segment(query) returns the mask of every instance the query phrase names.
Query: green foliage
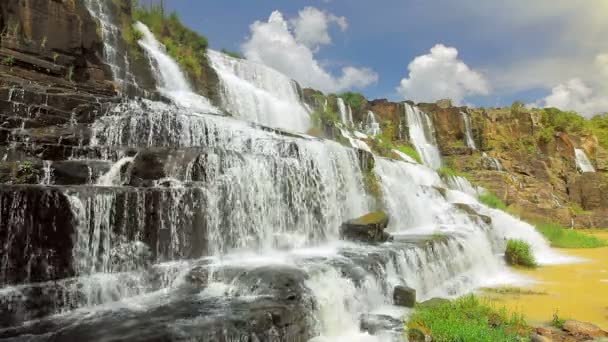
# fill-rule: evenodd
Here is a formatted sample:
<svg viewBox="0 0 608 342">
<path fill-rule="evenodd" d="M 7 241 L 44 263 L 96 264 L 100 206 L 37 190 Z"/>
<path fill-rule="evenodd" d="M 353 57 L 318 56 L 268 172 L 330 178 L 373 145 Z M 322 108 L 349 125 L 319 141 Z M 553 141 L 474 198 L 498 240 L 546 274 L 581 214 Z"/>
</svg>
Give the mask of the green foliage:
<svg viewBox="0 0 608 342">
<path fill-rule="evenodd" d="M 7 66 L 11 66 L 14 65 L 15 61 L 14 57 L 10 56 L 6 56 L 2 61 L 2 65 L 3 64 Z"/>
<path fill-rule="evenodd" d="M 348 106 L 349 105 L 354 112 L 359 112 L 363 107 L 367 101 L 365 97 L 362 94 L 353 92 L 346 92 L 338 95 L 338 97 L 342 98 L 345 102 Z"/>
<path fill-rule="evenodd" d="M 598 141 L 601 146 L 608 149 L 608 113 L 600 115 L 594 117 L 587 122 L 587 126 L 588 130 L 598 138 Z"/>
<path fill-rule="evenodd" d="M 466 174 L 456 170 L 448 166 L 441 166 L 437 171 L 440 176 L 445 177 L 466 177 Z"/>
<path fill-rule="evenodd" d="M 39 173 L 37 169 L 33 165 L 30 161 L 23 161 L 16 165 L 14 172 L 15 177 L 14 177 L 16 184 L 30 184 L 38 182 L 38 177 Z"/>
<path fill-rule="evenodd" d="M 528 267 L 532 268 L 537 266 L 535 258 L 532 252 L 530 244 L 523 240 L 511 239 L 507 241 L 505 253 L 505 259 L 508 264 L 514 266 L 521 266 Z"/>
<path fill-rule="evenodd" d="M 553 127 L 543 127 L 541 130 L 536 133 L 537 138 L 540 142 L 544 143 L 548 143 L 552 141 L 554 137 L 554 133 L 555 131 Z"/>
<path fill-rule="evenodd" d="M 317 110 L 311 114 L 311 119 L 314 127 L 321 127 L 325 125 L 329 125 L 336 126 L 340 120 L 338 114 L 329 108 L 326 110 Z"/>
<path fill-rule="evenodd" d="M 551 323 L 552 326 L 557 328 L 562 330 L 566 319 L 560 318 L 558 310 L 556 309 L 553 314 L 553 317 Z"/>
<path fill-rule="evenodd" d="M 454 341 L 479 342 L 492 341 L 497 342 L 526 341 L 531 329 L 526 323 L 523 315 L 516 312 L 511 312 L 504 308 L 499 309 L 479 299 L 473 295 L 469 295 L 450 302 L 441 302 L 431 306 L 419 305 L 407 323 L 409 341 L 424 341 L 424 337 L 416 333 L 420 332 L 431 336 L 434 341 Z"/>
<path fill-rule="evenodd" d="M 397 150 L 409 156 L 415 160 L 419 163 L 422 164 L 422 159 L 420 155 L 415 148 L 409 145 L 401 145 L 397 146 Z"/>
<path fill-rule="evenodd" d="M 208 41 L 205 37 L 186 27 L 179 18 L 176 11 L 166 16 L 161 5 L 148 5 L 136 4 L 133 13 L 134 20 L 142 22 L 147 25 L 154 34 L 156 38 L 166 46 L 168 54 L 175 59 L 185 72 L 192 77 L 201 77 L 204 73 L 204 65 L 206 65 L 206 50 L 208 46 Z"/>
<path fill-rule="evenodd" d="M 511 113 L 514 114 L 520 112 L 524 109 L 525 109 L 525 104 L 521 101 L 514 101 L 511 107 Z"/>
<path fill-rule="evenodd" d="M 593 236 L 585 234 L 575 230 L 566 228 L 554 223 L 542 223 L 537 225 L 536 226 L 537 230 L 549 241 L 553 247 L 564 248 L 595 248 L 608 246 L 608 241 L 603 240 Z"/>
<path fill-rule="evenodd" d="M 579 115 L 575 112 L 569 111 L 562 111 L 556 108 L 546 108 L 541 111 L 541 122 L 545 128 L 552 128 L 556 131 L 560 132 L 564 132 L 577 133 L 582 132 L 585 127 L 585 119 Z"/>
<path fill-rule="evenodd" d="M 241 54 L 237 52 L 231 51 L 226 49 L 222 49 L 221 52 L 231 57 L 238 59 L 244 59 L 244 56 Z"/>
<path fill-rule="evenodd" d="M 486 192 L 478 196 L 478 198 L 479 202 L 489 207 L 496 209 L 505 210 L 507 209 L 507 205 L 499 198 L 494 194 L 487 191 Z"/>
<path fill-rule="evenodd" d="M 367 191 L 371 196 L 377 199 L 381 199 L 382 195 L 382 190 L 380 182 L 377 177 L 373 171 L 374 170 L 372 170 L 364 172 L 364 184 Z"/>
</svg>

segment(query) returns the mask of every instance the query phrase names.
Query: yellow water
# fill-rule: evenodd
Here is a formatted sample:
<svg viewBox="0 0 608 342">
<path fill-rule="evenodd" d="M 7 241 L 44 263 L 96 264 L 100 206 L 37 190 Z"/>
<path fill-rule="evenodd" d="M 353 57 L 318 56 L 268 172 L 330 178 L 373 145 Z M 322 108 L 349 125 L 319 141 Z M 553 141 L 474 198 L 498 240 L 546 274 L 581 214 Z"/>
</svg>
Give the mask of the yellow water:
<svg viewBox="0 0 608 342">
<path fill-rule="evenodd" d="M 499 294 L 487 292 L 483 295 L 494 301 L 499 305 L 524 313 L 529 320 L 534 323 L 546 322 L 552 319 L 554 312 L 558 311 L 558 317 L 566 319 L 570 318 L 593 323 L 608 330 L 608 247 L 591 249 L 558 249 L 561 253 L 580 257 L 588 260 L 583 263 L 563 265 L 546 266 L 531 270 L 523 270 L 517 271 L 536 280 L 536 284 L 529 287 L 522 287 L 521 289 L 545 294 Z M 600 238 L 608 240 L 608 232 L 592 234 Z"/>
</svg>

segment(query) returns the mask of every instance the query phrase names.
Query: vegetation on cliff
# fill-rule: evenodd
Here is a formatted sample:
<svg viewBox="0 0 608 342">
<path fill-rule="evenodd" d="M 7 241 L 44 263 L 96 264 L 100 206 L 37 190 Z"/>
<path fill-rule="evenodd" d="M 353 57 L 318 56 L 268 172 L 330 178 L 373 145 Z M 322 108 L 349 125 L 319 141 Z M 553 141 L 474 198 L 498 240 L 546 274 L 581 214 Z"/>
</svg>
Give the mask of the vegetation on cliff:
<svg viewBox="0 0 608 342">
<path fill-rule="evenodd" d="M 198 77 L 202 76 L 204 72 L 203 65 L 206 64 L 206 50 L 208 46 L 208 42 L 207 38 L 192 30 L 185 26 L 179 18 L 176 12 L 166 15 L 162 6 L 153 4 L 147 5 L 137 3 L 134 5 L 133 18 L 136 21 L 140 21 L 147 25 L 157 38 L 165 45 L 170 56 L 177 61 L 187 74 Z"/>
<path fill-rule="evenodd" d="M 409 341 L 425 341 L 425 336 L 430 336 L 433 341 L 466 341 L 470 342 L 495 341 L 515 341 L 526 340 L 531 333 L 531 329 L 527 324 L 523 315 L 517 312 L 511 312 L 504 308 L 497 308 L 491 304 L 483 301 L 472 295 L 468 295 L 453 301 L 441 301 L 434 305 L 418 305 L 416 310 L 407 323 Z"/>
<path fill-rule="evenodd" d="M 566 229 L 566 228 L 554 223 L 541 223 L 536 226 L 537 230 L 543 234 L 547 240 L 549 240 L 553 247 L 564 248 L 595 248 L 608 246 L 608 242 L 593 236 L 582 233 L 572 229 Z"/>
<path fill-rule="evenodd" d="M 363 109 L 367 102 L 367 100 L 362 94 L 354 92 L 345 92 L 340 94 L 339 93 L 338 97 L 342 98 L 346 104 L 350 107 L 353 112 L 358 112 Z"/>
<path fill-rule="evenodd" d="M 537 265 L 536 261 L 529 243 L 523 240 L 511 239 L 507 241 L 505 253 L 505 259 L 508 264 L 514 266 L 532 267 L 536 267 Z"/>
<path fill-rule="evenodd" d="M 479 202 L 491 208 L 503 210 L 507 210 L 507 205 L 499 198 L 494 194 L 490 192 L 487 191 L 482 194 L 478 196 L 478 198 Z"/>
</svg>

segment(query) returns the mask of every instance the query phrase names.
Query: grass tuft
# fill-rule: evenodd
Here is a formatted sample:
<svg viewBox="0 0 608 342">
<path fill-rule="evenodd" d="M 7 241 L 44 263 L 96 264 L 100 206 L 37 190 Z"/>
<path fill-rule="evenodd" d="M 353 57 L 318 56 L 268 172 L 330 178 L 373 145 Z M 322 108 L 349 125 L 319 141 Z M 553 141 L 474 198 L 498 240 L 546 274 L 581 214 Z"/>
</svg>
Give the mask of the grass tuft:
<svg viewBox="0 0 608 342">
<path fill-rule="evenodd" d="M 600 239 L 594 236 L 588 235 L 572 229 L 568 229 L 557 224 L 551 223 L 543 223 L 536 226 L 537 230 L 549 241 L 553 247 L 562 248 L 595 248 L 608 246 L 608 241 Z"/>
<path fill-rule="evenodd" d="M 505 254 L 505 259 L 508 264 L 514 266 L 519 266 L 528 267 L 532 268 L 537 266 L 537 264 L 529 243 L 525 241 L 516 239 L 509 239 L 507 243 Z"/>
<path fill-rule="evenodd" d="M 399 147 L 398 145 L 396 149 L 412 158 L 419 163 L 422 164 L 422 159 L 420 155 L 415 148 L 409 145 L 400 145 Z"/>
<path fill-rule="evenodd" d="M 519 341 L 530 335 L 530 328 L 527 324 L 523 315 L 516 312 L 511 312 L 504 308 L 497 308 L 493 305 L 479 299 L 473 295 L 469 295 L 450 302 L 444 302 L 431 306 L 417 306 L 416 310 L 407 322 L 408 334 L 410 341 L 424 341 L 424 335 L 430 335 L 434 341 L 464 341 L 471 342 L 494 341 L 498 342 Z"/>
<path fill-rule="evenodd" d="M 478 196 L 478 200 L 483 204 L 489 207 L 496 209 L 505 210 L 507 209 L 507 205 L 499 198 L 494 194 L 489 192 L 486 192 Z"/>
</svg>

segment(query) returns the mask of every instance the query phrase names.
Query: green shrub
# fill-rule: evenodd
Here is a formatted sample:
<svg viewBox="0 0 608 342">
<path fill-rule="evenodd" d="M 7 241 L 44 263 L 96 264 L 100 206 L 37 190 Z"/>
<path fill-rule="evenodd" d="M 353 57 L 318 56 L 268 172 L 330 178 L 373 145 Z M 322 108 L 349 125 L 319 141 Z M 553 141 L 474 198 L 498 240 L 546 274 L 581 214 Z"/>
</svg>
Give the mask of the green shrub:
<svg viewBox="0 0 608 342">
<path fill-rule="evenodd" d="M 338 114 L 329 108 L 326 110 L 320 110 L 314 111 L 311 115 L 311 119 L 313 126 L 318 127 L 325 125 L 330 125 L 335 126 L 340 120 Z"/>
<path fill-rule="evenodd" d="M 516 312 L 511 312 L 504 308 L 499 309 L 479 299 L 473 295 L 469 295 L 450 302 L 439 302 L 434 305 L 418 305 L 407 323 L 409 341 L 422 341 L 423 334 L 430 335 L 434 341 L 484 342 L 488 341 L 501 342 L 526 340 L 530 333 L 531 329 L 526 323 L 523 315 Z"/>
<path fill-rule="evenodd" d="M 228 49 L 222 49 L 221 52 L 231 57 L 238 59 L 244 59 L 244 56 L 241 54 L 237 52 L 226 50 Z"/>
<path fill-rule="evenodd" d="M 608 241 L 603 240 L 593 236 L 585 234 L 575 230 L 566 228 L 554 223 L 542 223 L 537 225 L 536 226 L 537 230 L 549 241 L 553 247 L 564 248 L 595 248 L 608 246 Z"/>
<path fill-rule="evenodd" d="M 204 73 L 204 65 L 206 65 L 206 50 L 208 46 L 208 42 L 206 38 L 185 26 L 179 18 L 175 11 L 168 16 L 165 15 L 164 11 L 160 5 L 151 5 L 147 6 L 140 4 L 136 4 L 134 8 L 133 15 L 134 20 L 142 22 L 147 25 L 154 34 L 156 38 L 166 46 L 168 54 L 175 59 L 185 72 L 192 77 L 201 77 Z"/>
<path fill-rule="evenodd" d="M 14 65 L 15 61 L 15 59 L 11 56 L 7 56 L 2 60 L 2 64 L 7 65 L 5 66 L 10 66 Z"/>
<path fill-rule="evenodd" d="M 362 94 L 353 92 L 346 92 L 338 95 L 338 97 L 342 98 L 347 105 L 351 107 L 351 109 L 355 112 L 359 112 L 367 101 L 365 97 Z"/>
<path fill-rule="evenodd" d="M 479 202 L 489 207 L 496 209 L 505 210 L 507 209 L 507 205 L 499 198 L 494 194 L 486 191 L 486 192 L 478 196 L 478 198 Z"/>
<path fill-rule="evenodd" d="M 511 239 L 507 241 L 505 253 L 505 259 L 508 264 L 513 266 L 536 267 L 537 265 L 536 261 L 531 248 L 530 244 L 525 241 L 516 239 Z"/>
<path fill-rule="evenodd" d="M 419 163 L 422 164 L 422 159 L 420 155 L 414 147 L 407 145 L 401 145 L 397 147 L 397 150 L 409 156 L 415 160 Z"/>
</svg>

